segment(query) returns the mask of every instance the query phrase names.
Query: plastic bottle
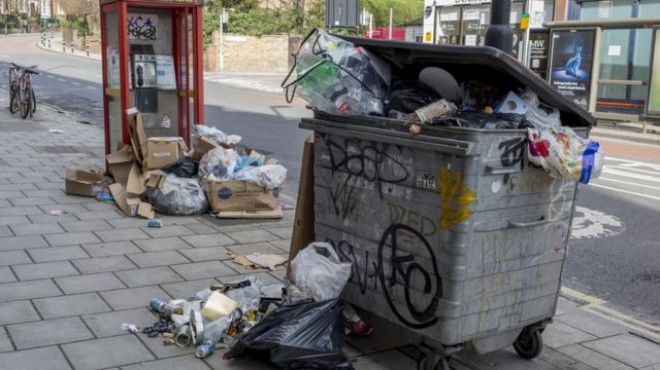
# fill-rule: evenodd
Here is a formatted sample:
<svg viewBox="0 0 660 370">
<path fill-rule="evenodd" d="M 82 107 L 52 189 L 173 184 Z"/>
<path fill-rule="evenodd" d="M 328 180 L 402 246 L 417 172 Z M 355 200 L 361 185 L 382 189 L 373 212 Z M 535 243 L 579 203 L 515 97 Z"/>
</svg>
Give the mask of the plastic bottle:
<svg viewBox="0 0 660 370">
<path fill-rule="evenodd" d="M 221 340 L 229 325 L 229 320 L 230 314 L 212 322 L 204 327 L 204 331 L 202 337 L 202 343 L 198 345 L 195 355 L 200 359 L 208 357 L 214 352 L 217 342 Z"/>
<path fill-rule="evenodd" d="M 153 311 L 158 313 L 166 317 L 170 316 L 174 313 L 179 314 L 183 314 L 183 309 L 180 307 L 172 305 L 157 298 L 152 298 L 149 303 L 149 308 Z"/>
</svg>

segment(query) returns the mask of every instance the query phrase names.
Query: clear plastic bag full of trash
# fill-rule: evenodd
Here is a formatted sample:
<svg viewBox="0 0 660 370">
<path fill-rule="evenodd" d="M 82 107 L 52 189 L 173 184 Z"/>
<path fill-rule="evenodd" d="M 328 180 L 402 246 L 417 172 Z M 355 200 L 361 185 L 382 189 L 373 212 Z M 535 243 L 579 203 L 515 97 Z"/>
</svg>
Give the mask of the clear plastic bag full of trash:
<svg viewBox="0 0 660 370">
<path fill-rule="evenodd" d="M 198 180 L 194 179 L 180 178 L 170 174 L 166 176 L 165 182 L 161 188 L 151 188 L 146 192 L 144 196 L 148 202 L 152 204 L 155 210 L 164 214 L 180 216 L 196 215 L 206 212 L 208 208 L 208 203 L 203 189 Z"/>
<path fill-rule="evenodd" d="M 195 140 L 204 137 L 210 139 L 220 144 L 224 144 L 230 146 L 234 146 L 240 143 L 243 137 L 236 135 L 228 135 L 222 131 L 214 127 L 205 125 L 195 125 L 193 129 L 193 133 Z"/>
<path fill-rule="evenodd" d="M 207 152 L 200 161 L 199 166 L 199 174 L 200 178 L 205 178 L 212 175 L 218 180 L 228 180 L 233 178 L 236 164 L 239 157 L 237 153 L 234 149 L 226 149 L 222 147 L 217 147 Z"/>
<path fill-rule="evenodd" d="M 286 181 L 287 169 L 281 165 L 274 164 L 265 165 L 256 167 L 252 166 L 244 169 L 240 172 L 235 174 L 234 179 L 248 182 L 265 188 L 272 189 L 281 188 Z"/>
</svg>

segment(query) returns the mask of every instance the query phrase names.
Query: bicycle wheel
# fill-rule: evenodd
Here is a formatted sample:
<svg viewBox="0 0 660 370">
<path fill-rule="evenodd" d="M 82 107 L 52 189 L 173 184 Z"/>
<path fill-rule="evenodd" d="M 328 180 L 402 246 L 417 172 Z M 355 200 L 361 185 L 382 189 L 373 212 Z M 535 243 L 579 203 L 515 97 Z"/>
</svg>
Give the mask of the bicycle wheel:
<svg viewBox="0 0 660 370">
<path fill-rule="evenodd" d="M 9 109 L 12 114 L 16 113 L 19 109 L 20 102 L 19 101 L 19 94 L 18 87 L 14 85 L 10 87 L 10 102 Z"/>
<path fill-rule="evenodd" d="M 33 89 L 31 88 L 30 87 L 31 95 L 30 93 L 31 101 L 31 117 L 36 111 L 36 97 Z"/>
<path fill-rule="evenodd" d="M 21 116 L 24 120 L 25 119 L 27 118 L 31 111 L 31 88 L 27 87 L 24 92 L 23 99 L 21 103 Z"/>
</svg>

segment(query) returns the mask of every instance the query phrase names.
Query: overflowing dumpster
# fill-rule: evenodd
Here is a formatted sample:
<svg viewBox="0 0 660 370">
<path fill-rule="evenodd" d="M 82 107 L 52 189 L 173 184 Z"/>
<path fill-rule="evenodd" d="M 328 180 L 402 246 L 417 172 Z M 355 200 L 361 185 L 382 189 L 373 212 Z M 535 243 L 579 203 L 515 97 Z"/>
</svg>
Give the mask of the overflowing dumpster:
<svg viewBox="0 0 660 370">
<path fill-rule="evenodd" d="M 436 357 L 427 360 L 426 368 L 448 369 L 448 360 L 453 353 L 467 348 L 481 355 L 513 344 L 520 357 L 535 358 L 542 350 L 542 330 L 555 314 L 563 264 L 566 256 L 578 180 L 552 177 L 541 169 L 531 166 L 527 158 L 528 133 L 526 129 L 490 129 L 425 125 L 414 136 L 405 120 L 315 110 L 313 118 L 303 119 L 299 127 L 314 131 L 314 199 L 316 240 L 329 242 L 343 260 L 352 262 L 352 276 L 343 293 L 345 300 L 408 330 L 410 343 L 420 344 Z M 594 120 L 590 115 L 561 96 L 543 81 L 508 55 L 490 47 L 455 47 L 388 42 L 342 37 L 393 65 L 392 73 L 415 75 L 428 66 L 443 68 L 460 83 L 474 79 L 509 90 L 525 88 L 534 91 L 543 102 L 556 108 L 561 114 L 562 125 L 571 126 L 580 137 L 587 137 Z"/>
</svg>

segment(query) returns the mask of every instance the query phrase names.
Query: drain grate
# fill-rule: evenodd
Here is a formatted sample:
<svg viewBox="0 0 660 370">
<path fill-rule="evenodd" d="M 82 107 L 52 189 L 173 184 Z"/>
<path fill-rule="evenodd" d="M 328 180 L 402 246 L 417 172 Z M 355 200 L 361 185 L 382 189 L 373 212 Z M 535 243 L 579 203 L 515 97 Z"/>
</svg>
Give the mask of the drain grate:
<svg viewBox="0 0 660 370">
<path fill-rule="evenodd" d="M 70 146 L 58 145 L 56 146 L 48 146 L 34 147 L 35 151 L 39 153 L 48 154 L 66 154 L 75 153 L 86 154 L 92 157 L 98 157 L 103 155 L 97 153 L 103 153 L 104 151 L 102 147 L 92 147 L 74 146 Z"/>
</svg>

